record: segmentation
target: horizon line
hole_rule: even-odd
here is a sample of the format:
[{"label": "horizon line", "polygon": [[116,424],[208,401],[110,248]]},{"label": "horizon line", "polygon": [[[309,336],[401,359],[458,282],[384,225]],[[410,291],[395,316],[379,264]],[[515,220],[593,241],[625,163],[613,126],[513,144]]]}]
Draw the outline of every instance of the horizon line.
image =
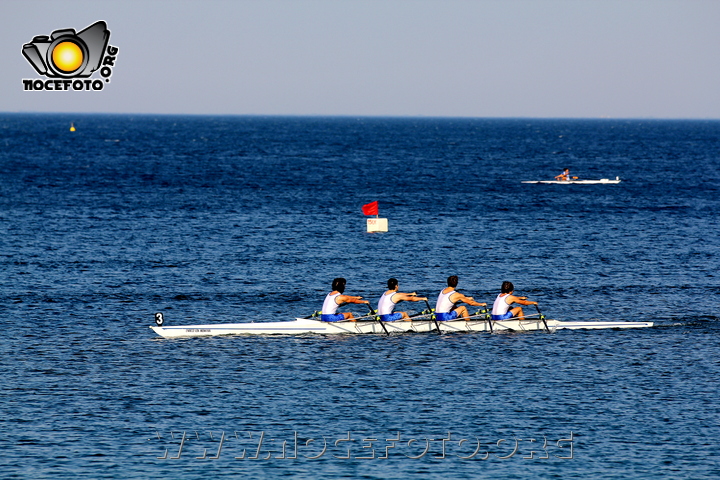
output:
[{"label": "horizon line", "polygon": [[247,117],[270,118],[352,118],[383,119],[462,119],[469,120],[474,119],[481,120],[622,120],[663,121],[719,121],[720,117],[625,117],[595,116],[591,117],[557,116],[473,116],[461,115],[457,116],[443,115],[391,115],[349,114],[269,114],[247,113],[158,113],[136,112],[73,112],[41,111],[0,111],[0,115],[10,114],[25,115],[71,115],[88,116],[92,115],[143,116],[192,117]]}]

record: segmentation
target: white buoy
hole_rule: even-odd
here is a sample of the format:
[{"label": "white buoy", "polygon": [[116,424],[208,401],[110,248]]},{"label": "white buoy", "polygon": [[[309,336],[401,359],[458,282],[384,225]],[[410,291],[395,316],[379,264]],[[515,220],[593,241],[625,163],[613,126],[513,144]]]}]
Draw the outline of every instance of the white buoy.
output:
[{"label": "white buoy", "polygon": [[388,218],[367,218],[367,232],[388,232]]}]

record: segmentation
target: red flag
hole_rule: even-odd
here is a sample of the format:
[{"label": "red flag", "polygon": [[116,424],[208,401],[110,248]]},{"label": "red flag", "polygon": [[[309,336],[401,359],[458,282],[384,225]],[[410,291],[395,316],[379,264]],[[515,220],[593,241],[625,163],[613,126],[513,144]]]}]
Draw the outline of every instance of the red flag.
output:
[{"label": "red flag", "polygon": [[378,202],[376,201],[373,202],[365,205],[364,204],[362,208],[364,215],[379,215]]}]

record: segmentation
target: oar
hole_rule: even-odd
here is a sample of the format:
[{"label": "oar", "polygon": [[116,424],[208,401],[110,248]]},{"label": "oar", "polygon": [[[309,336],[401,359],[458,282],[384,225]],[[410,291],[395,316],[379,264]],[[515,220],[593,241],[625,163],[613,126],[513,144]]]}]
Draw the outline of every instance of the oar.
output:
[{"label": "oar", "polygon": [[486,304],[484,312],[485,314],[485,319],[487,320],[490,330],[491,333],[494,333],[493,327],[491,314],[489,314],[488,306]]},{"label": "oar", "polygon": [[[384,323],[380,318],[381,317],[377,316],[373,318],[375,318],[377,322],[381,325],[387,336],[388,335],[389,337],[389,333]],[[371,303],[367,303],[368,307],[370,311],[371,315],[375,315],[376,312],[374,310],[370,304]]]},{"label": "oar", "polygon": [[486,321],[488,322],[491,333],[493,333],[493,327],[491,315],[489,314],[489,310],[488,306],[485,306],[484,310],[481,310],[477,311],[474,315],[470,315],[467,319],[477,319],[482,318]]},{"label": "oar", "polygon": [[437,320],[435,316],[434,314],[433,316],[433,311],[429,304],[427,300],[425,300],[426,305],[429,311],[430,311],[431,317],[432,321],[433,319],[439,334],[442,334]]},{"label": "oar", "polygon": [[314,318],[320,315],[321,312],[319,311],[315,311],[310,315],[302,318],[305,319],[309,319]]},{"label": "oar", "polygon": [[540,310],[538,305],[536,303],[535,306],[538,312],[539,316],[539,317],[542,321],[545,327],[547,332],[550,333],[550,331],[544,315]]}]

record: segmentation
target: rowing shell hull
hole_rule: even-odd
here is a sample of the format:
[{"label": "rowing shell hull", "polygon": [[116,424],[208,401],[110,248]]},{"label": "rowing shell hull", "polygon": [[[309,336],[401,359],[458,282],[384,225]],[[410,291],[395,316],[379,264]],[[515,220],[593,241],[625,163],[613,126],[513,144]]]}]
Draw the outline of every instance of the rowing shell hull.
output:
[{"label": "rowing shell hull", "polygon": [[[318,320],[297,318],[293,321],[179,326],[151,326],[152,331],[165,338],[214,336],[223,335],[272,335],[276,334],[289,335],[312,334],[385,334],[384,326],[375,321],[339,322],[323,322]],[[562,322],[554,320],[547,320],[548,329],[552,332],[559,329],[596,329],[652,327],[653,322]],[[436,322],[427,320],[383,322],[389,334],[417,332],[422,333],[437,331]],[[546,331],[545,326],[541,320],[536,319],[493,321],[492,326],[494,332]],[[441,332],[491,332],[489,321],[469,321],[457,320],[438,322]]]},{"label": "rowing shell hull", "polygon": [[591,180],[581,180],[559,181],[523,181],[520,183],[531,184],[577,184],[581,185],[602,184],[618,184],[622,181],[618,178],[613,180],[609,179]]}]

